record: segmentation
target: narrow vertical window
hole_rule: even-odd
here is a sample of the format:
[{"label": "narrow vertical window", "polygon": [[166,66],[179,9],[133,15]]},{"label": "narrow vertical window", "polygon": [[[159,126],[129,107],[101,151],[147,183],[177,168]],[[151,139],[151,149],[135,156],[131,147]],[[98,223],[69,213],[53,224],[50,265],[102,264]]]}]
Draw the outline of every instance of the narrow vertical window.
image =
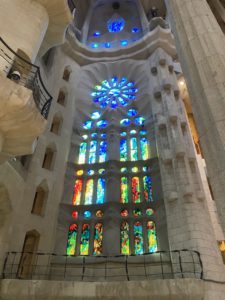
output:
[{"label": "narrow vertical window", "polygon": [[152,192],[152,182],[150,176],[146,176],[144,177],[143,177],[144,193],[144,198],[146,201],[147,202],[151,202],[153,201]]},{"label": "narrow vertical window", "polygon": [[144,253],[143,246],[143,228],[140,222],[136,222],[134,225],[134,251],[136,255],[140,255]]},{"label": "narrow vertical window", "polygon": [[85,205],[89,205],[92,204],[93,194],[93,188],[94,183],[93,179],[88,179],[86,183],[85,198]]},{"label": "narrow vertical window", "polygon": [[139,203],[141,202],[140,191],[140,185],[139,178],[137,177],[133,177],[132,180],[132,199],[134,203]]},{"label": "narrow vertical window", "polygon": [[138,155],[137,142],[137,138],[134,137],[130,139],[130,155],[131,161],[137,161],[138,159]]},{"label": "narrow vertical window", "polygon": [[123,139],[123,140],[120,141],[120,161],[127,161],[128,157],[127,142],[127,141]]},{"label": "narrow vertical window", "polygon": [[100,142],[99,153],[99,163],[102,163],[106,161],[107,144],[107,143],[106,141],[102,141]]},{"label": "narrow vertical window", "polygon": [[84,164],[85,162],[86,153],[87,149],[87,144],[88,143],[84,142],[82,144],[81,142],[80,149],[78,163],[80,164]]},{"label": "narrow vertical window", "polygon": [[97,188],[97,195],[96,204],[103,204],[105,199],[105,179],[101,178],[98,179]]},{"label": "narrow vertical window", "polygon": [[76,246],[77,236],[78,228],[77,224],[71,224],[69,228],[68,236],[67,249],[67,255],[75,255],[76,250]]},{"label": "narrow vertical window", "polygon": [[121,254],[125,255],[129,255],[130,253],[130,248],[129,231],[129,224],[127,222],[123,221],[121,225]]},{"label": "narrow vertical window", "polygon": [[152,221],[148,221],[147,224],[147,228],[148,244],[148,251],[149,253],[153,253],[157,251],[157,243],[156,232],[155,223]]},{"label": "narrow vertical window", "polygon": [[121,195],[120,202],[123,203],[128,203],[128,178],[126,177],[122,177],[121,180]]},{"label": "narrow vertical window", "polygon": [[90,144],[89,158],[88,163],[91,164],[95,163],[96,161],[96,157],[97,145],[97,141],[91,141]]},{"label": "narrow vertical window", "polygon": [[146,160],[149,159],[149,146],[148,142],[146,138],[141,138],[140,143],[141,154],[141,158],[142,160]]},{"label": "narrow vertical window", "polygon": [[90,233],[90,225],[88,224],[83,224],[82,229],[80,245],[80,255],[88,255],[89,253],[89,249]]},{"label": "narrow vertical window", "polygon": [[103,225],[102,223],[98,223],[95,225],[94,234],[94,250],[93,254],[96,255],[101,255],[102,253],[102,249],[103,233]]},{"label": "narrow vertical window", "polygon": [[81,196],[82,192],[83,180],[81,179],[79,179],[75,181],[74,190],[72,203],[74,204],[72,205],[80,205],[81,203]]}]

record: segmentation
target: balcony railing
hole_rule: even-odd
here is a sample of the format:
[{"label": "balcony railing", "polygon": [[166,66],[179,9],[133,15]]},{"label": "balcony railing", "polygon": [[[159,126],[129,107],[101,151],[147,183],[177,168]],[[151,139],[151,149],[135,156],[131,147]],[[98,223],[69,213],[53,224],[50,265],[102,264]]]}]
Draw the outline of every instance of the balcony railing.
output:
[{"label": "balcony railing", "polygon": [[94,282],[111,281],[124,281],[141,280],[162,279],[185,278],[192,278],[203,279],[203,269],[200,255],[197,251],[181,250],[175,251],[160,251],[155,253],[136,256],[126,256],[122,255],[116,256],[74,256],[25,252],[27,253],[15,252],[11,252],[7,254],[4,264],[2,276],[3,279],[49,280]]},{"label": "balcony railing", "polygon": [[23,57],[21,55],[22,51],[17,53],[12,50],[0,36],[0,70],[4,72],[8,78],[12,80],[18,84],[23,86],[33,91],[33,97],[37,107],[45,119],[47,119],[49,111],[51,105],[52,97],[47,90],[42,80],[39,67],[31,63]]}]

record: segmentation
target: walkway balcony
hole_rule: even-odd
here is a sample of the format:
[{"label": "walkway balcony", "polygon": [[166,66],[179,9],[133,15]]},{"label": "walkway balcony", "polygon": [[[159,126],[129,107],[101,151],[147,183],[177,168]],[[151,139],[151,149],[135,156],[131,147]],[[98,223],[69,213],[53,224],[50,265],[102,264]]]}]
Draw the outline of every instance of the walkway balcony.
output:
[{"label": "walkway balcony", "polygon": [[17,53],[10,48],[2,38],[0,38],[0,122],[0,164],[11,157],[30,154],[34,151],[37,137],[42,133],[45,128],[48,115],[52,99],[42,80],[39,67],[31,63],[24,53],[18,49]]}]

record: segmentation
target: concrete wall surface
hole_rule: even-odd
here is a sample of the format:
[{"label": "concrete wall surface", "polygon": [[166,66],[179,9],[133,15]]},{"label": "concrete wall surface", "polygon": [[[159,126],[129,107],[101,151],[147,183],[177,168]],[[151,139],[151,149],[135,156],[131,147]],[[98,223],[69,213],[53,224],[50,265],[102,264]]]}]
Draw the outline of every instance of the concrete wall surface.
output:
[{"label": "concrete wall surface", "polygon": [[41,281],[9,280],[0,280],[0,299],[3,300],[38,300],[50,300],[89,299],[108,299],[112,300],[117,299],[123,300],[127,299],[131,300],[135,299],[144,300],[150,299],[155,300],[220,300],[224,299],[225,285],[211,283],[207,283],[201,280],[193,279],[175,279],[171,280],[160,280],[144,281],[122,282],[101,283],[54,281]]}]

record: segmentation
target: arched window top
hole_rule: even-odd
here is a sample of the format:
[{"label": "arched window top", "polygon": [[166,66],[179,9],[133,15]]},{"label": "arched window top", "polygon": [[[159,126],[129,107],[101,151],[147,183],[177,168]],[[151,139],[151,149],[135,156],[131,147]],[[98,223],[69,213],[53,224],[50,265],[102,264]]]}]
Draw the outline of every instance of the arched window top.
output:
[{"label": "arched window top", "polygon": [[65,106],[68,93],[67,94],[67,89],[64,87],[60,89],[59,92],[57,100],[57,104],[58,103],[63,106]]},{"label": "arched window top", "polygon": [[53,168],[53,162],[56,151],[56,145],[53,143],[49,145],[46,148],[46,149],[43,161],[42,168],[49,169],[47,170],[52,170]]},{"label": "arched window top", "polygon": [[63,75],[63,79],[68,82],[70,79],[70,78],[72,71],[70,66],[66,66],[64,69]]},{"label": "arched window top", "polygon": [[60,134],[61,127],[63,120],[61,112],[59,112],[55,114],[53,118],[51,126],[50,131],[58,135]]}]

